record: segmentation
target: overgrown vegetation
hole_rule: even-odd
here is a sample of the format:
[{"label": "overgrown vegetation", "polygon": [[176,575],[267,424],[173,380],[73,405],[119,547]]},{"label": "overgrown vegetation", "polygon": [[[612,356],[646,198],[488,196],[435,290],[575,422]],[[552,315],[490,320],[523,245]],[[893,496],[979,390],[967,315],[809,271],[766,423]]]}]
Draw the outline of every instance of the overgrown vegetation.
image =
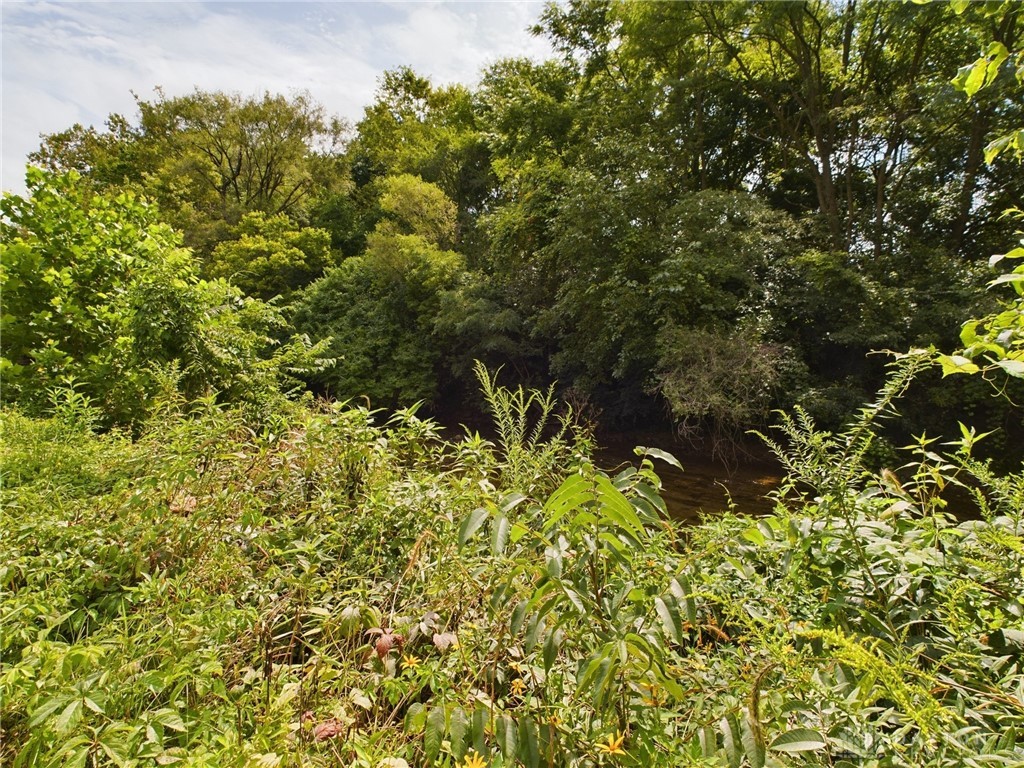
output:
[{"label": "overgrown vegetation", "polygon": [[[549,395],[505,389],[481,371],[502,440],[501,447],[471,435],[449,442],[409,410],[375,426],[380,414],[342,404],[292,412],[272,430],[254,431],[241,411],[204,401],[188,416],[166,409],[135,443],[121,432],[92,433],[86,400],[66,390],[48,420],[3,413],[3,671],[0,682],[4,761],[14,765],[442,765],[841,765],[1005,765],[1024,758],[1017,735],[1024,726],[1024,475],[997,476],[970,455],[978,436],[968,432],[947,451],[923,439],[906,450],[906,466],[877,475],[864,468],[877,420],[890,412],[921,359],[901,361],[881,398],[842,436],[818,432],[803,412],[783,422],[787,448],[777,447],[790,473],[771,516],[756,520],[730,514],[685,530],[666,516],[653,460],[676,461],[658,450],[639,449],[640,464],[611,477],[592,466],[585,436],[567,422],[547,441],[540,432],[553,407]],[[949,486],[968,488],[980,510],[979,518],[961,523],[945,510]]]},{"label": "overgrown vegetation", "polygon": [[[16,766],[323,766],[475,768],[629,766],[999,766],[1024,764],[1024,475],[1011,452],[1015,385],[1023,377],[1024,266],[996,277],[994,298],[978,303],[957,284],[974,270],[965,235],[979,189],[998,197],[999,171],[981,169],[982,137],[999,130],[986,154],[1023,152],[1020,130],[1004,133],[1020,106],[992,87],[1022,82],[1015,3],[923,5],[571,3],[546,9],[541,25],[562,47],[564,62],[495,64],[478,92],[436,88],[407,69],[388,74],[352,145],[339,155],[329,148],[342,131],[304,97],[247,99],[205,94],[140,104],[141,126],[113,119],[107,134],[79,128],[46,139],[27,196],[2,199],[4,403],[0,418],[0,762]],[[639,447],[637,464],[611,474],[594,465],[590,429],[547,388],[526,387],[540,361],[566,373],[585,405],[657,391],[681,423],[723,439],[767,418],[771,406],[799,391],[764,438],[786,471],[771,514],[755,519],[736,509],[688,528],[671,519],[655,463],[680,464],[669,452]],[[494,424],[494,441],[472,432],[452,437],[408,401],[438,397],[443,378],[472,370]],[[961,111],[943,100],[942,55],[996,26],[996,42],[957,76],[973,126],[965,161],[940,137]],[[902,402],[921,403],[920,385],[950,405],[958,433],[890,446]],[[975,306],[954,355],[924,349],[849,363],[851,351],[942,338],[941,321],[964,304]],[[1004,434],[980,434],[957,382],[994,383]],[[782,143],[755,148],[733,130],[745,120],[782,130]],[[957,176],[933,208],[902,185]],[[883,383],[874,401],[851,414],[839,404],[856,398],[875,365]],[[708,121],[691,145],[672,133],[682,115]],[[863,157],[878,157],[871,214],[855,204],[870,186]],[[138,185],[159,199],[194,250],[134,190]],[[517,382],[507,387],[474,353],[508,362]],[[282,152],[267,160],[256,124],[279,136]],[[353,401],[315,401],[303,379]],[[977,454],[992,441],[1011,470]],[[818,427],[815,411],[846,424],[840,431]],[[949,243],[927,239],[944,220]],[[894,107],[895,133],[877,128]],[[873,55],[891,34],[887,58]]]}]

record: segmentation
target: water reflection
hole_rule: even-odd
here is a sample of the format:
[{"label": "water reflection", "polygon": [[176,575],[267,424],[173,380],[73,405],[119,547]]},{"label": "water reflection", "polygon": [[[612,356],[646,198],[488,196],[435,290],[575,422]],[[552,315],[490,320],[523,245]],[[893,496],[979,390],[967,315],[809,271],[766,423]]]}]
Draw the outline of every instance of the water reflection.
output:
[{"label": "water reflection", "polygon": [[639,460],[633,450],[636,445],[644,445],[668,451],[677,457],[684,468],[684,473],[664,462],[655,460],[655,467],[663,484],[663,494],[670,516],[689,523],[697,523],[701,517],[728,510],[730,497],[738,512],[753,515],[768,514],[772,509],[772,502],[765,496],[780,484],[783,472],[778,464],[763,455],[730,468],[703,455],[684,451],[670,433],[636,433],[599,435],[595,463],[601,468],[611,472],[631,464],[635,466]]}]

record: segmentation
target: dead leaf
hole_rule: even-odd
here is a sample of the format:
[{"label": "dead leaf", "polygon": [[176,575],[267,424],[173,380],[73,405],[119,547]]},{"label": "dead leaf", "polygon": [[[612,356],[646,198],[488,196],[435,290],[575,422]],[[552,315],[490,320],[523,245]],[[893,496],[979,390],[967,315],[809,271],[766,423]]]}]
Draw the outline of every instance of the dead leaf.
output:
[{"label": "dead leaf", "polygon": [[458,639],[456,634],[451,632],[446,632],[442,633],[433,633],[433,643],[437,649],[442,652],[458,645]]},{"label": "dead leaf", "polygon": [[321,741],[336,737],[345,731],[345,727],[341,721],[335,718],[333,718],[316,725],[313,730],[313,736],[316,741]]}]

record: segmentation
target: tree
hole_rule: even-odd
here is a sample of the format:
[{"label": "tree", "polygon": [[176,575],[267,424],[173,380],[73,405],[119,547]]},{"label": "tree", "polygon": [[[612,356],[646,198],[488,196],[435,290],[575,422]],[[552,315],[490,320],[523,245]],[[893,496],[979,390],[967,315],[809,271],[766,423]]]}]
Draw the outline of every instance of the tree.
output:
[{"label": "tree", "polygon": [[[493,180],[487,146],[479,129],[471,92],[463,86],[436,87],[407,67],[384,72],[373,104],[366,108],[363,119],[357,124],[357,135],[350,152],[354,181],[363,188],[374,189],[372,182],[387,176],[413,175],[439,187],[458,207],[461,251],[476,253],[483,248],[475,233],[476,220],[487,204],[493,188]],[[364,210],[372,206],[374,200],[361,200]]]},{"label": "tree", "polygon": [[232,228],[245,213],[285,214],[298,223],[304,221],[317,198],[344,190],[348,183],[347,169],[341,156],[347,126],[337,118],[329,118],[307,93],[288,97],[266,93],[259,97],[197,90],[185,96],[168,97],[159,88],[153,101],[135,97],[139,113],[138,126],[130,126],[121,116],[112,116],[105,134],[77,126],[67,132],[47,136],[35,157],[52,170],[77,170],[102,186],[137,186],[158,203],[165,218],[185,234],[185,242],[205,258],[219,241],[230,238]]},{"label": "tree", "polygon": [[290,372],[319,367],[321,351],[296,338],[281,347],[270,335],[283,329],[280,311],[245,296],[223,281],[202,281],[197,277],[198,266],[175,232],[157,220],[155,210],[130,192],[108,194],[93,192],[74,171],[59,175],[31,168],[26,178],[30,196],[5,195],[0,203],[0,239],[3,355],[0,359],[4,402],[16,402],[35,411],[46,407],[52,387],[66,384],[82,391],[101,409],[108,424],[133,424],[145,417],[151,398],[170,378],[187,398],[216,392],[224,398],[260,405],[282,398],[280,387],[294,381]]},{"label": "tree", "polygon": [[384,177],[380,185],[382,190],[379,205],[381,212],[381,218],[376,225],[375,232],[381,235],[415,235],[442,249],[454,247],[457,231],[457,207],[440,188],[410,174]]},{"label": "tree", "polygon": [[463,259],[456,253],[444,251],[417,235],[388,235],[373,232],[369,237],[365,255],[349,258],[306,289],[297,299],[294,317],[295,327],[315,338],[330,338],[330,353],[338,365],[313,379],[336,398],[369,397],[374,404],[393,407],[436,398],[442,373],[442,354],[433,331],[439,313],[442,294],[455,288],[465,268]]},{"label": "tree", "polygon": [[221,242],[216,246],[204,269],[209,276],[225,278],[251,296],[268,299],[278,296],[288,297],[292,292],[310,283],[321,275],[334,261],[330,246],[330,234],[325,230],[309,227],[298,227],[284,214],[269,216],[261,212],[253,212],[245,215],[235,229],[236,238]]}]

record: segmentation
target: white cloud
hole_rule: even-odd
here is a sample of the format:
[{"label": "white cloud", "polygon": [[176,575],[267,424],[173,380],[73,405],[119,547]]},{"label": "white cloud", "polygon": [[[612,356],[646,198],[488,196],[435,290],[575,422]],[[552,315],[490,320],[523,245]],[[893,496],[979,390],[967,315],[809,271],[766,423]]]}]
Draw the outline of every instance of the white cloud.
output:
[{"label": "white cloud", "polygon": [[331,112],[358,121],[384,70],[407,64],[439,84],[454,82],[475,84],[483,67],[505,56],[525,56],[539,59],[551,54],[548,44],[525,31],[542,10],[543,2],[361,2],[301,3],[252,2],[60,3],[5,1],[2,5],[2,189],[22,192],[25,156],[39,145],[39,135],[64,130],[76,122],[100,126],[111,111],[135,116],[132,90],[146,99],[157,85],[173,96],[198,88],[256,94],[265,90],[284,93],[307,90]]}]

